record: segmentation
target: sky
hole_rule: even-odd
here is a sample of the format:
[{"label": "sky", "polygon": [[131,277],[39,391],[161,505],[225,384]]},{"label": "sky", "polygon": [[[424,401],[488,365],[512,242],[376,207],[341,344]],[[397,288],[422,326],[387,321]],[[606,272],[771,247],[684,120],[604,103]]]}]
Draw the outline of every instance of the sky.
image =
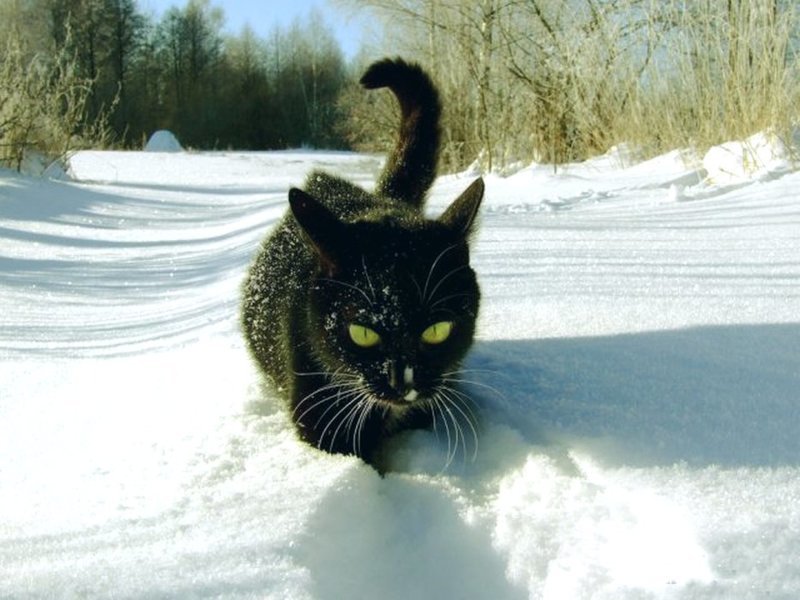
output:
[{"label": "sky", "polygon": [[[264,37],[277,25],[284,27],[290,25],[295,18],[305,19],[313,9],[320,10],[328,26],[332,29],[346,57],[351,58],[358,52],[363,38],[366,25],[362,17],[356,16],[326,0],[228,0],[211,0],[212,5],[223,9],[225,16],[225,29],[230,33],[239,33],[248,22],[255,32]],[[159,17],[172,6],[184,7],[188,0],[141,0],[140,5],[143,10],[152,12]]]}]

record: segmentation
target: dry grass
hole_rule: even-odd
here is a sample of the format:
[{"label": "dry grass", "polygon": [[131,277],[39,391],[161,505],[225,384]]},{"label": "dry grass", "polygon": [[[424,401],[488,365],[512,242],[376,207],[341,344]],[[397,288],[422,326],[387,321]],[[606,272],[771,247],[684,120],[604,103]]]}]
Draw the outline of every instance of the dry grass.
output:
[{"label": "dry grass", "polygon": [[791,46],[792,36],[799,32],[798,16],[794,6],[789,6],[777,14],[767,10],[771,2],[742,3],[735,15],[719,8],[716,12],[693,11],[680,13],[681,2],[671,5],[680,16],[675,28],[665,33],[660,41],[663,55],[657,58],[638,86],[628,109],[615,126],[617,138],[633,142],[652,154],[677,147],[691,147],[701,150],[728,140],[743,139],[759,131],[771,131],[786,138],[797,120],[800,95],[797,58]]},{"label": "dry grass", "polygon": [[[500,168],[515,161],[567,162],[584,159],[621,143],[633,144],[648,156],[683,146],[701,150],[727,140],[744,138],[758,131],[788,132],[799,116],[798,62],[791,42],[800,36],[800,19],[793,3],[764,0],[618,0],[614,2],[543,0],[520,1],[482,0],[471,4],[459,0],[350,0],[350,4],[371,8],[386,18],[386,38],[399,53],[412,56],[427,66],[441,87],[445,105],[445,167],[457,170],[481,156],[484,168]],[[360,143],[365,144],[380,133],[370,128],[368,111],[355,111]],[[355,94],[347,102],[360,102]]]},{"label": "dry grass", "polygon": [[63,52],[47,58],[28,52],[19,36],[7,35],[0,59],[0,163],[17,169],[21,167],[26,151],[33,150],[52,159],[61,158],[76,147],[104,147],[108,145],[110,134],[104,114],[88,125],[83,122],[92,82],[78,75],[74,61]]}]

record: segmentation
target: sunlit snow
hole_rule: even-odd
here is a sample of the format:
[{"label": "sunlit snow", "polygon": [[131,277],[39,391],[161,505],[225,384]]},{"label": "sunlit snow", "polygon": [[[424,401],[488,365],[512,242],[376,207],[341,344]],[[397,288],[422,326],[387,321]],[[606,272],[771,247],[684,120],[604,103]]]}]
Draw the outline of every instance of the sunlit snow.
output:
[{"label": "sunlit snow", "polygon": [[[286,209],[287,190],[313,168],[327,169],[370,187],[380,168],[379,157],[301,151],[276,153],[81,152],[70,160],[71,181],[53,181],[0,173],[0,598],[473,598],[490,600],[512,598],[797,598],[800,594],[800,178],[783,159],[758,171],[675,152],[638,164],[621,165],[620,151],[564,169],[534,164],[508,177],[490,176],[472,259],[484,292],[479,338],[464,368],[483,420],[477,459],[464,447],[445,471],[448,448],[445,432],[416,432],[394,441],[394,471],[383,478],[356,458],[326,455],[297,441],[279,399],[263,385],[244,348],[238,324],[239,287],[256,247]],[[465,175],[439,178],[428,209],[435,215],[472,180]],[[717,167],[735,178],[708,177]]]}]

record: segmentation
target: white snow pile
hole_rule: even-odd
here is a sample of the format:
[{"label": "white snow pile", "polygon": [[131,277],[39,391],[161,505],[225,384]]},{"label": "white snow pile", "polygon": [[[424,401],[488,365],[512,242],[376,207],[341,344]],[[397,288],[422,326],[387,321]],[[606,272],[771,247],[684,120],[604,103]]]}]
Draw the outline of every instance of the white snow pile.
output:
[{"label": "white snow pile", "polygon": [[[238,326],[239,285],[259,242],[284,213],[288,186],[301,184],[310,168],[325,168],[370,186],[379,168],[376,157],[314,152],[172,154],[82,152],[71,158],[72,183],[0,173],[0,598],[204,598],[751,599],[800,597],[800,233],[799,173],[785,171],[729,187],[706,181],[702,168],[687,168],[678,152],[622,169],[607,157],[560,169],[533,167],[507,178],[489,177],[481,227],[472,256],[484,293],[478,340],[464,368],[484,421],[476,460],[467,447],[446,470],[447,433],[417,432],[395,441],[395,471],[382,478],[356,458],[326,455],[297,441],[280,401],[261,381],[245,350]],[[439,212],[470,180],[450,176],[437,181],[429,210]]]},{"label": "white snow pile", "polygon": [[175,135],[171,131],[165,130],[158,130],[151,135],[144,148],[145,151],[150,152],[182,152],[183,148]]},{"label": "white snow pile", "polygon": [[710,149],[703,158],[703,165],[711,181],[718,184],[735,184],[746,183],[754,179],[762,179],[780,175],[791,170],[797,165],[798,155],[797,143],[787,143],[775,134],[758,133],[743,141],[734,141],[725,143]]}]

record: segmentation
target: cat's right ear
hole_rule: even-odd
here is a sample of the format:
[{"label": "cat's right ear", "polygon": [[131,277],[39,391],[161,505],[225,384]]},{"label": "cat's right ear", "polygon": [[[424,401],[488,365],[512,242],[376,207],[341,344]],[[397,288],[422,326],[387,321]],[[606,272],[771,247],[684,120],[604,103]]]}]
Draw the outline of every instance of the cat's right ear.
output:
[{"label": "cat's right ear", "polygon": [[344,239],[343,225],[333,213],[312,196],[297,188],[291,188],[289,192],[289,201],[292,213],[294,217],[304,234],[307,242],[316,252],[319,258],[321,266],[328,276],[335,274],[337,262],[336,249],[338,240]]},{"label": "cat's right ear", "polygon": [[474,225],[482,199],[484,195],[485,186],[482,178],[478,178],[446,209],[442,216],[439,217],[439,221],[466,238],[470,235]]}]

